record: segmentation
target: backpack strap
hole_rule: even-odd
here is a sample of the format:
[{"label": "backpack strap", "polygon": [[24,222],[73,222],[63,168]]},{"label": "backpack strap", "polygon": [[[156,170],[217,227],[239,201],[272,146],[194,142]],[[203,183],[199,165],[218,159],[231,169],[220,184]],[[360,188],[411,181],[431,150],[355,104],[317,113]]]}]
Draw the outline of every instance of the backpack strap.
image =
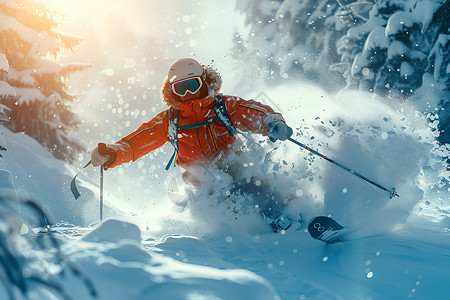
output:
[{"label": "backpack strap", "polygon": [[236,136],[237,132],[237,131],[232,122],[226,110],[226,108],[225,104],[223,100],[223,94],[221,93],[215,97],[216,103],[216,104],[213,108],[216,115],[220,122],[225,126],[232,136]]},{"label": "backpack strap", "polygon": [[215,118],[200,122],[192,124],[186,125],[179,127],[179,131],[194,128],[199,127],[203,125],[205,125],[219,121],[219,120],[216,116]]}]

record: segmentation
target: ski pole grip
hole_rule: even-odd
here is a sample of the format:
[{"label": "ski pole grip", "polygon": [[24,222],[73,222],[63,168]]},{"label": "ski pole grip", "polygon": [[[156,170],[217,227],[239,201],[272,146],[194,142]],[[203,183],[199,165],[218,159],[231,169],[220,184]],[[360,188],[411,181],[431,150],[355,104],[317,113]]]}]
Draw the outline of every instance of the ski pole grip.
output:
[{"label": "ski pole grip", "polygon": [[109,157],[108,161],[103,164],[103,167],[106,171],[110,165],[115,161],[117,155],[115,151],[110,147],[109,147],[104,143],[98,143],[98,151],[100,155],[105,156],[109,156]]},{"label": "ski pole grip", "polygon": [[98,148],[99,154],[103,155],[101,156],[111,155],[111,150],[109,149],[108,148],[105,143],[98,143]]}]

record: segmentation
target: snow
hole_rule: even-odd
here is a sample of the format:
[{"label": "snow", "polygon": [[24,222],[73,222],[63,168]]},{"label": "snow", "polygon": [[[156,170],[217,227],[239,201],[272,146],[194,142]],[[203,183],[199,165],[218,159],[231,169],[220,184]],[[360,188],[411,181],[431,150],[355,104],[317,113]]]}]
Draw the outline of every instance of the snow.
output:
[{"label": "snow", "polygon": [[9,67],[8,61],[5,56],[6,55],[0,54],[0,70],[3,71],[8,71]]},{"label": "snow", "polygon": [[275,13],[278,9],[279,8],[279,4],[275,2],[270,2],[272,3],[267,2],[257,8],[260,9],[260,13],[264,15],[276,15]]},{"label": "snow", "polygon": [[2,25],[2,30],[11,30],[15,32],[22,38],[32,46],[30,52],[27,54],[37,58],[44,54],[48,52],[52,52],[59,47],[55,40],[47,33],[43,31],[39,32],[26,26],[19,22],[13,17],[5,15],[0,12],[0,22]]},{"label": "snow", "polygon": [[407,12],[396,12],[389,18],[386,27],[386,35],[388,36],[395,35],[399,33],[404,31],[408,31],[415,23],[416,21],[415,16],[413,13]]},{"label": "snow", "polygon": [[[68,222],[80,224],[88,224],[94,220],[94,215],[87,210],[83,210],[84,201],[74,202],[69,187],[71,178],[76,174],[76,170],[61,161],[57,160],[49,153],[35,140],[22,133],[13,133],[1,125],[0,130],[2,136],[6,141],[6,151],[2,152],[4,158],[0,158],[4,169],[9,170],[13,176],[14,184],[18,192],[28,194],[37,199],[45,200],[45,205],[51,207],[52,213],[57,217],[57,221],[63,220]],[[86,182],[86,178],[81,176],[79,183],[80,192],[84,195],[85,198],[94,197],[94,193],[86,188],[94,189],[94,185],[90,182]]]},{"label": "snow", "polygon": [[3,96],[15,96],[17,95],[15,90],[6,82],[2,81],[0,81],[0,95]]},{"label": "snow", "polygon": [[385,34],[385,28],[380,26],[372,30],[370,34],[368,36],[364,46],[364,51],[367,51],[378,48],[385,49],[389,47],[389,40]]},{"label": "snow", "polygon": [[362,53],[358,53],[355,57],[354,61],[353,62],[351,70],[351,74],[354,76],[358,73],[365,67],[366,67],[369,62],[368,61],[363,55]]},{"label": "snow", "polygon": [[30,70],[17,71],[14,69],[9,69],[9,78],[13,81],[17,81],[21,82],[26,85],[28,85],[35,86],[37,82],[36,81],[36,80],[32,75],[34,72]]},{"label": "snow", "polygon": [[42,59],[37,64],[35,68],[41,73],[60,74],[60,73],[63,68],[63,66],[58,63],[54,62],[54,61]]},{"label": "snow", "polygon": [[84,241],[93,242],[103,242],[115,243],[119,242],[124,239],[131,240],[140,243],[141,241],[141,235],[139,229],[136,225],[118,221],[116,220],[106,220],[100,227],[86,235],[83,239]]},{"label": "snow", "polygon": [[[16,93],[14,89],[8,83],[4,81],[0,81],[0,97],[16,96]],[[4,54],[0,54],[0,73],[4,72],[8,73],[9,68],[9,64],[7,59]],[[11,109],[1,103],[0,104],[0,122],[4,121],[2,116],[8,111]],[[0,136],[0,146],[3,146],[1,142],[4,140]]]},{"label": "snow", "polygon": [[[315,4],[311,1],[245,1],[235,3],[251,22],[261,21],[262,27],[239,28],[230,9],[215,15],[217,3],[202,2],[184,7],[181,14],[171,9],[158,10],[154,3],[146,10],[140,5],[122,4],[120,16],[131,15],[132,21],[121,23],[109,33],[98,30],[102,24],[99,10],[114,16],[111,3],[98,10],[78,10],[88,22],[77,20],[75,30],[95,33],[87,39],[102,42],[105,52],[90,42],[86,54],[99,74],[80,77],[71,83],[80,85],[82,99],[76,103],[85,131],[78,137],[89,145],[116,140],[161,110],[157,93],[159,81],[148,77],[163,74],[172,56],[194,55],[206,63],[210,60],[218,64],[226,83],[223,92],[250,99],[259,94],[280,111],[294,131],[293,138],[388,188],[395,187],[400,196],[390,200],[387,193],[289,142],[269,143],[266,138],[241,135],[246,154],[240,162],[249,184],[254,173],[261,178],[252,183],[258,188],[270,182],[282,196],[288,217],[301,220],[282,233],[274,233],[258,213],[259,205],[253,198],[230,193],[231,177],[219,172],[213,173],[204,193],[197,194],[183,184],[180,167],[163,170],[173,150],[170,143],[132,164],[105,171],[105,219],[99,223],[98,168],[88,167],[76,178],[81,197],[75,201],[70,191],[70,181],[80,169],[53,158],[38,142],[23,134],[12,132],[0,125],[0,145],[7,151],[0,151],[0,261],[9,249],[18,265],[0,263],[0,299],[9,299],[10,290],[19,299],[286,299],[449,299],[450,197],[448,187],[450,172],[447,165],[450,147],[436,143],[445,114],[437,115],[439,103],[448,98],[445,46],[450,35],[442,33],[426,53],[419,42],[411,48],[395,38],[399,32],[411,28],[427,33],[433,14],[444,1],[399,0],[346,4],[352,11],[360,5],[363,20],[349,29],[333,15],[337,2]],[[368,66],[386,60],[383,49],[387,49],[387,65],[406,56],[393,72],[406,79],[418,68],[428,67],[412,101],[392,98],[379,98],[369,93],[348,91],[329,94],[318,88],[298,82],[290,67],[298,63],[307,73],[319,67],[325,70],[321,78],[329,85],[326,56],[330,54],[334,41],[345,34],[340,46],[350,46],[342,55],[353,76],[375,80],[380,68]],[[327,245],[313,239],[305,231],[305,223],[315,215],[330,215],[350,230],[346,242]],[[243,47],[249,47],[250,55],[263,59],[261,68],[250,74],[248,65],[261,65],[250,59],[240,68],[230,62],[226,30],[251,38],[244,38]],[[5,29],[12,28],[33,45],[31,56],[53,49],[55,45],[47,36],[26,28],[10,17],[0,14],[0,21]],[[9,68],[5,57],[0,55],[0,72],[7,71],[10,79],[34,86],[33,69],[20,72]],[[6,82],[0,81],[1,95],[18,95],[20,103],[42,98],[42,94],[24,88],[13,90]],[[27,203],[32,199],[42,206],[55,225],[50,228],[34,220]],[[54,73],[77,67],[44,61],[34,69]],[[23,279],[29,289],[26,294],[4,276],[4,266],[11,268],[16,278]],[[158,38],[156,44],[141,35],[125,40],[107,40],[138,32],[149,34]],[[271,87],[260,85],[259,79],[270,73]],[[275,85],[278,75],[291,84]],[[79,1],[72,4],[71,15],[81,7]],[[12,0],[0,0],[3,5],[17,5]],[[61,253],[50,240],[56,237]],[[202,19],[201,10],[207,11],[209,19]],[[230,90],[230,81],[242,82]],[[211,52],[211,43],[222,46]],[[132,52],[125,49],[128,44],[135,45]],[[155,20],[166,29],[153,27]],[[0,103],[0,113],[8,109]],[[325,28],[319,24],[325,16]],[[139,14],[146,15],[143,24]],[[410,58],[424,63],[417,65]]]},{"label": "snow", "polygon": [[[435,81],[438,81],[441,76],[441,70],[443,62],[443,59],[441,55],[440,56],[441,52],[444,52],[445,45],[450,39],[450,35],[439,34],[437,42],[436,43],[432,49],[431,49],[429,57],[434,59],[434,73],[433,73]],[[446,75],[448,76],[448,71]]]},{"label": "snow", "polygon": [[402,62],[400,69],[400,75],[406,78],[409,76],[407,75],[411,75],[415,72],[415,68],[412,65],[407,62]]},{"label": "snow", "polygon": [[421,32],[424,33],[427,29],[429,24],[433,19],[433,15],[439,7],[442,4],[436,1],[421,1],[419,2],[418,2],[414,10],[415,17],[422,25]]},{"label": "snow", "polygon": [[408,55],[410,51],[409,49],[403,42],[399,41],[393,41],[389,47],[388,50],[388,59],[394,59],[400,56],[406,56]]},{"label": "snow", "polygon": [[385,25],[386,21],[380,18],[372,18],[367,22],[350,28],[347,32],[347,37],[357,40],[362,40],[364,36],[370,33],[373,28],[377,28]]},{"label": "snow", "polygon": [[17,95],[18,99],[17,98],[17,103],[21,104],[28,103],[35,101],[44,101],[47,99],[38,89],[32,88],[23,88],[15,87],[14,89]]},{"label": "snow", "polygon": [[2,170],[2,172],[0,172],[0,190],[15,190],[12,178],[11,173],[6,171],[7,170]]},{"label": "snow", "polygon": [[[140,233],[136,225],[115,220],[108,220],[95,229],[81,241],[73,241],[65,245],[68,257],[76,257],[76,261],[85,267],[86,273],[96,278],[95,286],[99,295],[98,299],[228,299],[231,293],[237,295],[236,299],[273,299],[277,298],[270,284],[263,278],[249,271],[232,269],[221,270],[221,269],[180,262],[163,254],[159,254],[160,250],[150,247],[155,250],[147,250],[141,246],[141,238],[134,235]],[[177,240],[177,247],[188,250],[199,250],[200,254],[205,252],[205,248],[192,248],[189,237],[184,237]],[[75,289],[68,279],[67,289],[78,299],[88,299],[89,295],[83,290]],[[170,243],[171,239],[167,238],[157,246],[163,248]],[[90,236],[95,236],[95,242],[91,240]]]},{"label": "snow", "polygon": [[[237,197],[225,201],[219,196],[226,192],[230,182],[226,176],[216,183],[213,195],[193,198],[186,209],[171,203],[177,195],[166,195],[166,186],[156,183],[150,187],[154,192],[135,207],[123,199],[116,199],[115,189],[129,181],[123,171],[108,170],[105,176],[111,180],[105,187],[105,221],[98,224],[97,174],[85,170],[79,177],[78,185],[82,195],[78,201],[73,198],[67,185],[76,172],[73,167],[55,159],[30,137],[0,127],[7,149],[2,154],[3,167],[11,173],[18,193],[32,195],[48,208],[57,224],[51,229],[58,235],[64,257],[79,268],[79,276],[69,271],[62,276],[52,267],[54,279],[75,299],[298,299],[444,299],[450,297],[450,287],[445,283],[450,274],[449,245],[450,204],[447,190],[435,188],[440,179],[449,177],[439,155],[445,156],[448,150],[437,147],[427,119],[406,103],[389,102],[362,92],[349,92],[330,95],[315,87],[296,84],[266,89],[267,96],[277,101],[287,121],[295,130],[294,138],[387,187],[396,187],[400,197],[392,199],[384,192],[288,142],[269,143],[263,138],[257,140],[260,147],[251,152],[252,160],[242,165],[250,172],[256,167],[264,174],[267,168],[273,168],[267,176],[281,191],[298,195],[288,204],[287,213],[291,217],[301,213],[306,223],[312,216],[330,214],[345,226],[358,228],[347,242],[328,245],[312,239],[298,223],[283,233],[273,233],[251,206],[246,208],[248,200]],[[258,157],[267,151],[276,164],[258,165]],[[30,299],[41,299],[50,292],[44,287],[35,290]],[[238,215],[229,210],[231,203],[242,210]],[[165,164],[160,158],[150,156],[156,165]],[[44,256],[41,265],[50,267]],[[176,169],[171,168],[175,178],[179,178]],[[0,297],[5,288],[0,283]],[[177,196],[184,197],[182,188]]]}]

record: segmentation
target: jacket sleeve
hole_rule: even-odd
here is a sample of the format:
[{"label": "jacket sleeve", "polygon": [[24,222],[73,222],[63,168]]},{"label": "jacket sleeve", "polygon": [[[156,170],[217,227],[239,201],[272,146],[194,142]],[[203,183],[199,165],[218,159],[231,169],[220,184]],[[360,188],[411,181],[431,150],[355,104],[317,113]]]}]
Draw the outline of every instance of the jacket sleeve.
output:
[{"label": "jacket sleeve", "polygon": [[107,145],[116,151],[116,159],[109,165],[106,167],[111,168],[131,161],[135,161],[146,154],[160,147],[169,141],[168,136],[168,115],[167,111],[163,111],[147,123],[142,124],[139,128],[114,144]]},{"label": "jacket sleeve", "polygon": [[276,112],[269,106],[253,100],[245,100],[238,97],[224,96],[224,100],[226,104],[228,114],[235,127],[242,131],[257,133],[266,136],[268,135],[268,124],[271,122],[275,122],[279,121],[285,123],[283,116],[279,113]]}]

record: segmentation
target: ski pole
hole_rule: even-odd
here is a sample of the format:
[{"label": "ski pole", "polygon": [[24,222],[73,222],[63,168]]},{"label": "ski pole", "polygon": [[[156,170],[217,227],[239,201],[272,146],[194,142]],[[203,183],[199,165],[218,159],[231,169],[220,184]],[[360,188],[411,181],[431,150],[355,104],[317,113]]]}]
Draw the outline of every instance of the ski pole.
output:
[{"label": "ski pole", "polygon": [[[76,179],[79,174],[87,167],[92,164],[90,160],[73,178],[71,182],[71,189],[73,196],[77,199],[79,198],[81,194],[78,190],[76,183]],[[103,170],[103,166],[101,166],[100,169],[100,221],[102,221],[103,217]]]},{"label": "ski pole", "polygon": [[100,166],[100,221],[102,221],[103,217],[103,166]]},{"label": "ski pole", "polygon": [[399,194],[396,192],[395,187],[391,189],[386,188],[362,175],[339,163],[334,160],[329,158],[324,155],[297,141],[291,138],[288,138],[288,140],[301,147],[307,150],[316,155],[321,157],[326,160],[343,169],[352,174],[377,187],[389,193],[389,197],[392,199],[394,197],[399,197]]}]

